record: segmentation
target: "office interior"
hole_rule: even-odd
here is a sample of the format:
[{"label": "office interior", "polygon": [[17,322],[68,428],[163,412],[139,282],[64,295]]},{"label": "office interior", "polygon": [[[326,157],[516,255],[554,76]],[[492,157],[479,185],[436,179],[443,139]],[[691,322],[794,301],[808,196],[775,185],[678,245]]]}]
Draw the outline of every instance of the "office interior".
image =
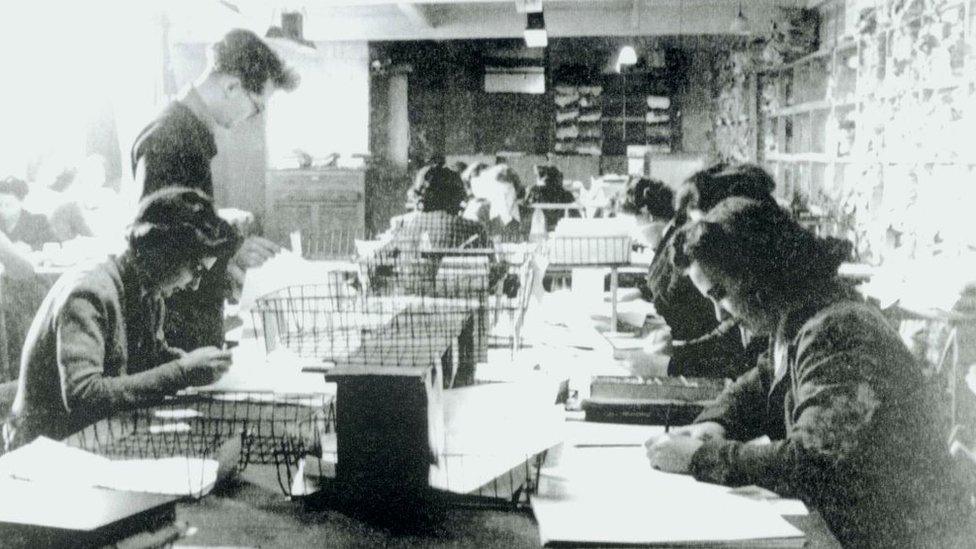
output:
[{"label": "office interior", "polygon": [[[976,239],[970,220],[976,201],[976,80],[976,0],[215,0],[137,3],[105,2],[12,2],[0,8],[5,79],[0,104],[0,176],[25,182],[22,210],[52,221],[46,241],[13,243],[27,263],[4,264],[0,292],[0,417],[14,406],[25,342],[45,298],[66,274],[118,250],[142,196],[133,174],[132,145],[151,119],[206,72],[212,45],[231,29],[251,29],[301,78],[297,89],[274,93],[257,115],[214,131],[213,204],[241,234],[258,236],[281,248],[262,265],[251,268],[223,310],[233,365],[221,383],[176,395],[151,408],[120,411],[64,441],[46,441],[25,458],[0,455],[0,479],[37,484],[0,492],[0,533],[27,546],[116,543],[115,536],[142,547],[523,546],[578,544],[841,547],[815,506],[767,490],[758,498],[662,481],[660,494],[635,495],[626,475],[650,471],[645,441],[693,422],[732,382],[738,371],[674,372],[658,338],[666,323],[641,291],[668,221],[635,219],[624,207],[627,186],[643,176],[678,194],[690,176],[719,163],[756,165],[772,176],[774,201],[807,232],[848,242],[851,250],[837,274],[882,312],[951,416],[946,451],[972,488],[976,483]],[[501,164],[527,190],[538,184],[540,166],[556,168],[569,198],[558,205],[519,197],[507,205],[517,228],[495,239],[491,253],[432,251],[427,234],[421,250],[441,262],[428,290],[376,298],[354,314],[331,301],[337,279],[349,293],[378,288],[372,254],[413,206],[407,196],[418,172],[435,164],[462,173],[480,162],[488,173]],[[71,505],[15,507],[35,496],[115,511],[77,521],[51,519],[73,514]],[[557,507],[563,474],[572,476],[587,505]],[[65,202],[75,202],[86,228],[75,230],[52,222]],[[628,509],[645,505],[677,526],[622,527],[645,519]],[[721,512],[733,508],[712,532],[681,514]],[[105,500],[106,482],[123,494],[155,492],[156,499]],[[78,475],[38,471],[46,452],[61,470],[79,462]],[[105,474],[103,457],[127,462],[127,473]],[[466,287],[464,297],[434,295],[449,285]],[[488,271],[501,260],[505,264],[504,285]],[[115,477],[83,486],[70,476]],[[506,199],[485,195],[491,213]],[[404,311],[421,327],[402,327]]]}]

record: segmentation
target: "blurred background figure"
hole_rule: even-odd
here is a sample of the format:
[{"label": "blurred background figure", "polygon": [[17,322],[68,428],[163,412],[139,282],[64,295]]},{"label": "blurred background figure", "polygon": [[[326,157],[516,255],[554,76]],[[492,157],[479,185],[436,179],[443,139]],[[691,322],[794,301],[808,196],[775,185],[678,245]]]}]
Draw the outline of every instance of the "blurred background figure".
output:
[{"label": "blurred background figure", "polygon": [[635,176],[630,179],[627,186],[625,199],[622,205],[623,215],[632,217],[634,225],[631,235],[636,245],[642,248],[655,249],[659,243],[666,227],[675,215],[674,203],[674,193],[666,184],[661,181],[649,178]]},{"label": "blurred background figure", "polygon": [[471,196],[464,213],[465,218],[481,223],[487,230],[491,239],[509,241],[521,237],[522,227],[519,203],[519,191],[522,187],[520,179],[513,169],[504,163],[486,169],[479,175],[471,180]]},{"label": "blurred background figure", "polygon": [[50,214],[50,224],[58,241],[68,241],[78,237],[112,236],[119,233],[123,228],[124,223],[116,207],[118,200],[118,194],[107,186],[105,159],[100,155],[94,154],[87,157],[78,168],[72,181],[61,193],[60,202]]},{"label": "blurred background figure", "polygon": [[40,250],[45,243],[52,242],[57,240],[45,215],[25,211],[24,202],[28,194],[29,188],[26,182],[14,177],[8,177],[0,182],[0,228],[7,237],[25,251]]},{"label": "blurred background figure", "polygon": [[[571,204],[577,201],[575,196],[563,186],[563,174],[558,168],[548,165],[535,165],[536,185],[529,190],[525,202],[528,207],[537,204]],[[560,220],[568,214],[565,210],[553,209],[539,210],[544,218],[546,233],[551,232]],[[579,217],[578,211],[569,211],[570,217]],[[533,212],[533,223],[535,223],[535,213]],[[530,207],[526,210],[532,211]]]}]

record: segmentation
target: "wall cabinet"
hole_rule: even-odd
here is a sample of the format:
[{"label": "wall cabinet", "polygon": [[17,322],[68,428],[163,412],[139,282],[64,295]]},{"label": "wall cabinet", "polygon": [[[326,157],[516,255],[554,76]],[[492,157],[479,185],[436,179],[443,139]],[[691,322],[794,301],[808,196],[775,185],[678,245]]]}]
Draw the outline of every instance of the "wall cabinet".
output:
[{"label": "wall cabinet", "polygon": [[306,257],[317,258],[337,257],[351,254],[354,250],[353,239],[362,237],[365,232],[364,183],[364,171],[349,169],[299,169],[295,170],[269,170],[266,189],[267,220],[266,233],[270,238],[283,245],[289,244],[289,234],[296,230],[301,232],[303,253]]}]

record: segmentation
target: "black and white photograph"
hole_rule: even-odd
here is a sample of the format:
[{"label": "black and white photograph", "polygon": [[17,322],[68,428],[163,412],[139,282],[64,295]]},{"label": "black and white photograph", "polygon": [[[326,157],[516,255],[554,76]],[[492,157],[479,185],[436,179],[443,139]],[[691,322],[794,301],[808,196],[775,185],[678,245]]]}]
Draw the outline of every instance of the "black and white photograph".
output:
[{"label": "black and white photograph", "polygon": [[0,13],[0,549],[264,549],[305,547],[532,548],[550,547],[976,549],[976,0],[4,0]]}]

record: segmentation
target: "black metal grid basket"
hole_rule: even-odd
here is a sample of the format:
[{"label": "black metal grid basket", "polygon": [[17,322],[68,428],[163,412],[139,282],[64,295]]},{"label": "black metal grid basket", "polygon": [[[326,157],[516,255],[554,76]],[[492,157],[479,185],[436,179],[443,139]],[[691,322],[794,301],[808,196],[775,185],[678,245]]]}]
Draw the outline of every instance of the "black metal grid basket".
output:
[{"label": "black metal grid basket", "polygon": [[[514,509],[526,507],[529,503],[529,497],[537,492],[541,470],[550,451],[544,450],[537,453],[527,454],[521,462],[497,474],[490,480],[462,492],[457,491],[457,483],[452,482],[452,469],[464,469],[466,461],[479,461],[495,457],[447,452],[438,455],[438,462],[443,464],[442,472],[433,479],[427,497],[435,497],[463,507],[510,508]],[[281,454],[290,458],[277,463],[279,483],[285,494],[291,497],[298,497],[338,491],[336,472],[338,464],[335,430],[323,430],[315,443],[295,437],[281,443],[288,450]]]},{"label": "black metal grid basket", "polygon": [[395,366],[404,364],[415,365],[431,360],[430,349],[443,348],[442,340],[451,336],[469,314],[476,319],[474,325],[478,354],[477,361],[485,361],[490,333],[503,317],[510,324],[503,341],[517,351],[524,320],[536,274],[535,260],[540,252],[539,246],[510,244],[495,250],[435,250],[387,255],[357,261],[357,273],[333,272],[323,283],[290,286],[258,298],[252,312],[254,326],[263,334],[266,351],[285,348],[303,358],[334,364]]},{"label": "black metal grid basket", "polygon": [[176,457],[216,459],[223,469],[243,470],[248,464],[273,464],[277,466],[293,463],[296,458],[290,453],[294,440],[314,441],[319,439],[318,430],[328,430],[334,422],[335,409],[332,395],[293,395],[253,392],[243,393],[209,392],[169,397],[160,405],[129,410],[99,421],[65,440],[69,444],[114,459],[156,459]]}]

